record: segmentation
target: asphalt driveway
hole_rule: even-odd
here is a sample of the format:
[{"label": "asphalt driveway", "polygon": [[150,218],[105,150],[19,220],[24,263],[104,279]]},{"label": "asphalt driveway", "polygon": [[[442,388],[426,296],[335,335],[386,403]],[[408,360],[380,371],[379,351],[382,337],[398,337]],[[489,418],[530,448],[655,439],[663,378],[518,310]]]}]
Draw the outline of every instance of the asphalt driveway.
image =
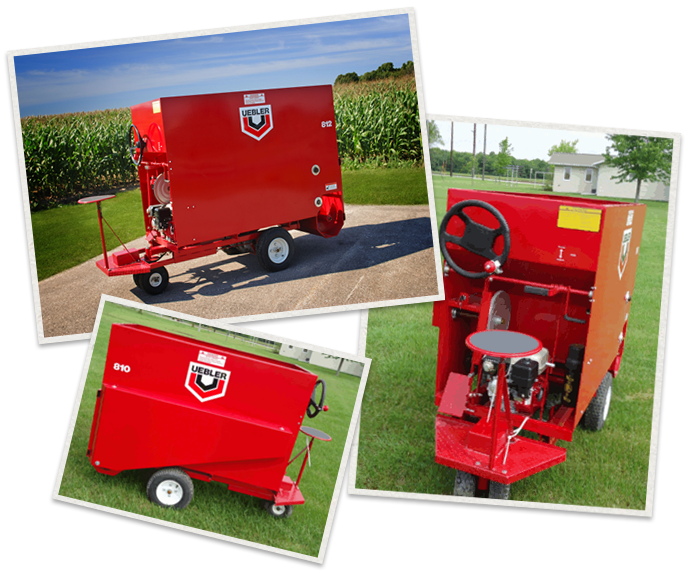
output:
[{"label": "asphalt driveway", "polygon": [[[205,318],[242,320],[266,318],[290,312],[319,313],[340,310],[347,306],[371,304],[375,306],[394,300],[437,296],[436,258],[432,246],[432,232],[428,206],[346,206],[346,224],[336,238],[327,239],[300,232],[292,232],[295,242],[295,257],[290,267],[284,271],[269,273],[262,268],[254,254],[228,256],[220,251],[211,256],[167,266],[171,283],[162,294],[153,296],[136,287],[131,276],[108,277],[95,266],[96,258],[40,282],[39,289],[44,338],[90,333],[93,328],[101,293]],[[146,246],[145,238],[128,243],[128,248]]]}]

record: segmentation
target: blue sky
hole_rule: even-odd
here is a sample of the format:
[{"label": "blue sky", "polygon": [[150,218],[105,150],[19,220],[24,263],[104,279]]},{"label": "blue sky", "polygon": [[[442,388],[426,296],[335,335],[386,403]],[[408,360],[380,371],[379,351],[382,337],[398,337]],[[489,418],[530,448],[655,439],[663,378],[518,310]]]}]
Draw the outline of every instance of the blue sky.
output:
[{"label": "blue sky", "polygon": [[18,56],[14,57],[20,116],[63,113],[125,107],[166,96],[254,90],[333,83],[338,74],[354,71],[359,74],[375,69],[385,62],[392,62],[396,66],[413,59],[408,14],[183,38]]}]

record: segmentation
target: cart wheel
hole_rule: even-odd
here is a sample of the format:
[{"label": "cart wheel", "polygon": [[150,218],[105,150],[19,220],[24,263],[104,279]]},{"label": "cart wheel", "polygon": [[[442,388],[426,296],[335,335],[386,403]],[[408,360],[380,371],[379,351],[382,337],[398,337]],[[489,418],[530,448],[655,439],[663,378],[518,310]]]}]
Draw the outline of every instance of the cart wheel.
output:
[{"label": "cart wheel", "polygon": [[456,475],[453,494],[454,496],[475,497],[477,486],[477,477],[474,475],[464,471],[457,470]]},{"label": "cart wheel", "polygon": [[141,278],[142,274],[134,274],[133,277],[134,282],[137,287],[141,289],[143,289],[141,285]]},{"label": "cart wheel", "polygon": [[269,272],[282,270],[288,267],[293,257],[294,251],[294,242],[292,236],[284,229],[279,227],[275,227],[264,231],[258,239],[256,245],[256,252],[261,265]]},{"label": "cart wheel", "polygon": [[288,518],[292,515],[293,509],[293,505],[278,505],[270,501],[265,502],[265,507],[270,516],[278,518]]},{"label": "cart wheel", "polygon": [[188,506],[192,499],[194,490],[191,478],[181,468],[165,468],[157,471],[151,476],[147,485],[147,495],[152,502],[164,508],[170,508],[183,509]]},{"label": "cart wheel", "polygon": [[138,286],[149,294],[154,295],[162,293],[166,288],[169,282],[169,275],[165,267],[159,267],[149,272],[138,275],[139,277]]},{"label": "cart wheel", "polygon": [[490,499],[509,500],[510,495],[511,484],[504,484],[490,480],[489,485],[489,492],[488,496]]},{"label": "cart wheel", "polygon": [[585,412],[582,420],[584,428],[591,431],[598,431],[602,429],[607,418],[611,400],[613,378],[611,373],[607,372],[600,384],[596,393]]}]

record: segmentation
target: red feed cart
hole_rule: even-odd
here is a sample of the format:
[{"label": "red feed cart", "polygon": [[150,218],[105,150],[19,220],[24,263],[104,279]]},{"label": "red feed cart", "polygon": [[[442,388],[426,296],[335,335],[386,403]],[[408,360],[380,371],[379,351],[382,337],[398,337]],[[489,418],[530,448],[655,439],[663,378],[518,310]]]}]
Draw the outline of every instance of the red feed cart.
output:
[{"label": "red feed cart", "polygon": [[[102,387],[98,393],[87,454],[91,463],[100,474],[115,475],[124,470],[155,469],[147,485],[147,494],[151,501],[163,507],[185,508],[194,496],[192,479],[224,483],[232,490],[264,499],[267,511],[274,517],[290,517],[294,506],[306,502],[298,486],[315,439],[330,441],[328,434],[302,425],[305,414],[311,418],[328,409],[324,404],[325,383],[315,375],[295,365],[234,350],[141,326],[113,324],[111,332]],[[296,482],[286,475],[287,466],[304,452],[305,456]],[[300,431],[309,438],[309,444],[291,460],[291,455]]]},{"label": "red feed cart", "polygon": [[109,195],[84,198],[79,203],[97,203],[103,255],[96,265],[109,276],[133,275],[137,286],[150,294],[158,294],[166,288],[169,277],[164,265],[206,256],[222,250],[229,254],[254,252],[263,267],[271,272],[288,268],[294,253],[294,242],[288,230],[300,230],[327,238],[337,236],[345,219],[331,85],[310,87],[162,98],[131,107],[130,155],[138,170],[148,247],[140,249],[126,249],[107,256],[101,202],[115,196]]},{"label": "red feed cart", "polygon": [[445,301],[435,302],[433,323],[440,328],[436,386],[436,462],[457,469],[454,495],[508,499],[512,483],[566,460],[566,450],[556,445],[556,440],[570,441],[579,421],[587,430],[601,430],[608,415],[613,384],[622,358],[645,214],[645,205],[582,198],[449,189],[447,213],[441,224],[440,243],[444,259]]}]

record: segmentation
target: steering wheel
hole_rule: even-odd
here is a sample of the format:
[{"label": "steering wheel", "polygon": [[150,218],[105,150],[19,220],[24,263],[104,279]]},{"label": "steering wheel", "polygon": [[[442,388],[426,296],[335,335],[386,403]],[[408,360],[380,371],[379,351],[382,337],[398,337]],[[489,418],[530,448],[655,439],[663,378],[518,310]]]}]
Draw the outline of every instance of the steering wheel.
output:
[{"label": "steering wheel", "polygon": [[[485,278],[492,274],[494,266],[499,267],[505,263],[508,257],[510,249],[510,229],[503,215],[491,204],[478,200],[466,200],[453,205],[443,219],[440,228],[439,236],[441,251],[445,259],[454,271],[467,278]],[[481,272],[471,272],[463,269],[452,259],[446,246],[447,241],[484,258],[494,265]],[[472,220],[464,211],[467,207],[479,207],[489,212],[499,221],[499,227],[495,229],[489,228]],[[454,216],[458,216],[465,224],[465,229],[462,237],[454,236],[447,232],[447,227],[450,221]],[[499,235],[503,237],[504,243],[503,251],[500,256],[494,252],[493,247]]]},{"label": "steering wheel", "polygon": [[[140,166],[142,159],[144,150],[146,147],[146,141],[142,139],[138,130],[134,124],[131,124],[129,130],[128,143],[129,141],[129,154],[131,159],[136,166]],[[136,137],[136,140],[133,146],[133,133]],[[138,149],[139,153],[138,157],[135,156]]]},{"label": "steering wheel", "polygon": [[[322,410],[328,410],[328,407],[324,406],[326,387],[325,381],[319,378],[315,384],[307,409],[307,415],[309,418],[313,418],[317,416]],[[319,402],[316,401],[316,396],[317,386],[321,383],[321,394]]]}]

